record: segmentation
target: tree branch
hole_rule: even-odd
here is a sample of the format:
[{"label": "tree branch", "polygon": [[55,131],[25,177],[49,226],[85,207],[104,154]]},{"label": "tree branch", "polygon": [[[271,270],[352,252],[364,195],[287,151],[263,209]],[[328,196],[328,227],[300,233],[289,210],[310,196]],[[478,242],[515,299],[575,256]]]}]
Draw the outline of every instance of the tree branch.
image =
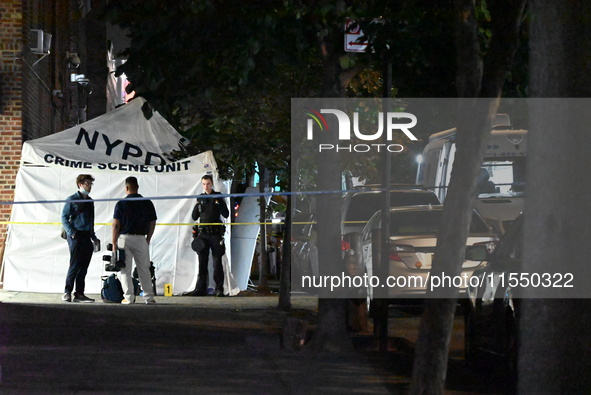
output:
[{"label": "tree branch", "polygon": [[492,19],[492,38],[490,44],[490,50],[485,60],[483,76],[483,83],[480,95],[482,97],[499,97],[505,80],[512,64],[514,56],[518,46],[520,32],[521,18],[525,8],[526,0],[497,0],[488,3]]}]

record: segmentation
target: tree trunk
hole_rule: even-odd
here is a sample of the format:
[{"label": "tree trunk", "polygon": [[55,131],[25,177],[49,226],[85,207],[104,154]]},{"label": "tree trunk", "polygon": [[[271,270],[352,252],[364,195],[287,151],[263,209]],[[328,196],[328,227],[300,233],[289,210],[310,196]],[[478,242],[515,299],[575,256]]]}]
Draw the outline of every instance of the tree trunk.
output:
[{"label": "tree trunk", "polygon": [[[454,5],[458,19],[456,45],[458,60],[458,93],[460,97],[474,97],[479,93],[492,99],[475,101],[470,99],[461,99],[457,129],[456,155],[442,217],[442,225],[437,236],[437,247],[431,273],[438,276],[444,272],[450,276],[459,275],[464,258],[466,242],[472,215],[472,201],[476,187],[476,181],[490,129],[490,122],[496,113],[503,81],[516,49],[520,23],[525,1],[506,0],[495,2],[491,9],[493,35],[489,53],[483,70],[480,61],[474,5],[472,0],[457,0]],[[444,392],[449,347],[456,304],[457,290],[440,288],[433,292],[429,292],[422,318],[415,353],[411,394],[438,394]],[[490,77],[482,79],[483,74]]]},{"label": "tree trunk", "polygon": [[[287,197],[286,214],[283,239],[283,247],[280,274],[280,287],[279,292],[278,307],[280,310],[287,311],[291,309],[291,258],[292,250],[291,246],[292,206],[293,201],[292,196],[288,195]],[[288,187],[287,191],[291,191],[291,178],[290,176]]]},{"label": "tree trunk", "polygon": [[[460,275],[461,265],[464,260],[466,242],[472,214],[472,200],[476,187],[476,181],[479,167],[482,161],[485,138],[490,130],[488,121],[496,110],[496,106],[490,105],[491,113],[483,112],[482,105],[474,109],[473,115],[461,119],[457,130],[457,150],[442,217],[442,225],[438,233],[435,257],[431,272],[432,276],[441,276],[443,272],[450,277]],[[438,288],[433,292],[428,292],[429,299],[425,300],[425,307],[421,321],[415,352],[411,393],[416,394],[436,394],[443,393],[447,369],[448,352],[457,300],[457,289]],[[470,114],[468,106],[460,114]]]},{"label": "tree trunk", "polygon": [[[335,273],[334,265],[342,265],[340,244],[341,240],[341,213],[339,209],[334,209],[341,206],[341,195],[325,194],[319,196],[317,204],[317,234],[318,256],[320,275]],[[325,292],[318,300],[319,312],[317,329],[313,336],[310,346],[314,352],[335,352],[350,349],[352,345],[346,331],[346,299],[333,299]],[[321,41],[321,52],[324,56],[324,85],[322,95],[326,98],[344,97],[346,84],[341,79],[342,70],[339,64],[339,51],[331,45],[336,42],[342,45],[342,41],[330,36]],[[322,191],[333,191],[341,189],[341,169],[338,152],[331,150],[317,154],[318,189]],[[337,133],[322,133],[321,143],[338,144]],[[342,31],[334,27],[332,34],[341,38]],[[338,130],[337,125],[332,125],[333,130]]]},{"label": "tree trunk", "polygon": [[[565,99],[569,97],[591,97],[591,79],[589,64],[591,41],[588,22],[591,15],[591,5],[587,3],[559,0],[535,0],[531,2],[530,87],[531,95],[535,97],[564,99],[534,99],[531,105],[524,235],[523,272],[554,273],[575,273],[573,290],[580,294],[582,290],[588,289],[589,270],[589,235],[591,231],[591,188],[589,181],[591,134],[588,129],[591,122],[589,111],[590,99]],[[589,393],[591,389],[591,327],[586,323],[591,311],[589,296],[584,299],[568,299],[567,289],[561,290],[556,299],[539,299],[538,289],[527,288],[525,292],[521,312],[519,341],[518,393]]]}]

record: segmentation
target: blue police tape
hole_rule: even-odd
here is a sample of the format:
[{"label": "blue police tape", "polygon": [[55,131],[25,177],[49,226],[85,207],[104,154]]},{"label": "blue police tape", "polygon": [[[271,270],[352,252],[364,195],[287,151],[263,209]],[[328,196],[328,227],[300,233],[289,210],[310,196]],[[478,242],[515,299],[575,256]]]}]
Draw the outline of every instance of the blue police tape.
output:
[{"label": "blue police tape", "polygon": [[[358,192],[370,190],[373,191],[385,191],[385,188],[377,188],[373,187],[365,189],[363,187],[358,189],[330,191],[311,191],[289,192],[270,192],[248,193],[219,194],[213,195],[196,195],[174,196],[148,197],[125,198],[131,200],[175,200],[193,198],[214,198],[239,197],[284,196],[309,195],[334,194],[345,194],[351,192]],[[39,204],[63,203],[67,200],[42,200],[38,201],[0,201],[0,205]],[[93,199],[94,202],[100,202],[119,201],[124,197],[113,198]],[[447,186],[434,186],[430,187],[419,185],[415,185],[416,189],[422,189],[426,190],[438,188],[447,188]],[[68,202],[83,202],[86,200],[68,200]],[[413,189],[410,185],[401,189]],[[498,186],[513,184],[496,184]]]},{"label": "blue police tape", "polygon": [[[326,194],[341,194],[349,192],[354,192],[360,190],[340,190],[338,191],[316,191],[294,192],[271,192],[232,194],[199,195],[170,196],[148,197],[127,197],[126,200],[174,200],[194,198],[210,198],[243,197],[282,196],[304,195],[307,194],[311,195]],[[66,200],[40,200],[38,201],[0,201],[0,205],[40,204],[66,203]],[[119,201],[125,197],[118,197],[116,198],[112,198],[92,199],[93,202],[100,202]],[[84,199],[78,200],[67,200],[67,202],[88,202]]]}]

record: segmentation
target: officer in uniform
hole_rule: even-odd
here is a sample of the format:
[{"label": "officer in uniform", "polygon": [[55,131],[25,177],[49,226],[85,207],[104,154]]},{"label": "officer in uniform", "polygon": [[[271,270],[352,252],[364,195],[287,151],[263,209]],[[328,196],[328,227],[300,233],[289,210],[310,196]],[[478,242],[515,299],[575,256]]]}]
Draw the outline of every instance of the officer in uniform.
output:
[{"label": "officer in uniform", "polygon": [[[192,212],[192,217],[195,221],[199,220],[199,225],[194,226],[194,239],[192,243],[192,248],[197,252],[199,260],[199,268],[197,284],[195,290],[182,294],[188,296],[207,296],[207,286],[209,275],[208,269],[210,249],[213,260],[213,277],[215,284],[215,296],[224,296],[223,282],[224,284],[224,275],[222,263],[222,257],[225,253],[224,237],[225,227],[222,223],[221,216],[225,218],[229,217],[229,210],[223,198],[208,197],[206,198],[198,198],[195,206]],[[207,196],[220,195],[220,193],[213,190],[213,179],[211,175],[204,175],[201,180],[204,191],[201,195]]]}]

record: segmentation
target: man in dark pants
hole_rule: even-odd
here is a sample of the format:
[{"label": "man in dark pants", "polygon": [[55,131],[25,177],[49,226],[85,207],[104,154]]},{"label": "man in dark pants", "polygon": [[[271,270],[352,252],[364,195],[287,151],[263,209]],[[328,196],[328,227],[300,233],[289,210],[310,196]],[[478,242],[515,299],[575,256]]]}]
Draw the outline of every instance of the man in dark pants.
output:
[{"label": "man in dark pants", "polygon": [[[208,268],[210,249],[213,259],[213,277],[215,284],[215,296],[224,296],[223,282],[224,284],[224,275],[222,262],[222,258],[225,253],[224,237],[225,227],[222,223],[220,216],[227,218],[229,215],[229,210],[223,198],[207,197],[209,198],[198,198],[192,213],[192,217],[195,221],[199,220],[198,232],[192,245],[198,254],[199,262],[199,268],[197,284],[195,290],[182,294],[188,296],[206,296],[209,275]],[[209,196],[221,194],[213,190],[213,179],[211,175],[204,175],[201,180],[204,191],[201,195]]]},{"label": "man in dark pants", "polygon": [[[85,286],[85,278],[90,261],[94,250],[93,241],[98,242],[94,230],[94,204],[89,195],[93,185],[94,179],[90,174],[80,174],[75,181],[79,191],[68,197],[63,209],[61,217],[61,221],[67,234],[67,238],[70,254],[70,261],[66,279],[65,290],[62,300],[66,302],[72,302],[72,292],[75,286],[74,302],[91,303],[95,301],[84,294]],[[88,200],[81,202],[75,202],[80,200]]]}]

